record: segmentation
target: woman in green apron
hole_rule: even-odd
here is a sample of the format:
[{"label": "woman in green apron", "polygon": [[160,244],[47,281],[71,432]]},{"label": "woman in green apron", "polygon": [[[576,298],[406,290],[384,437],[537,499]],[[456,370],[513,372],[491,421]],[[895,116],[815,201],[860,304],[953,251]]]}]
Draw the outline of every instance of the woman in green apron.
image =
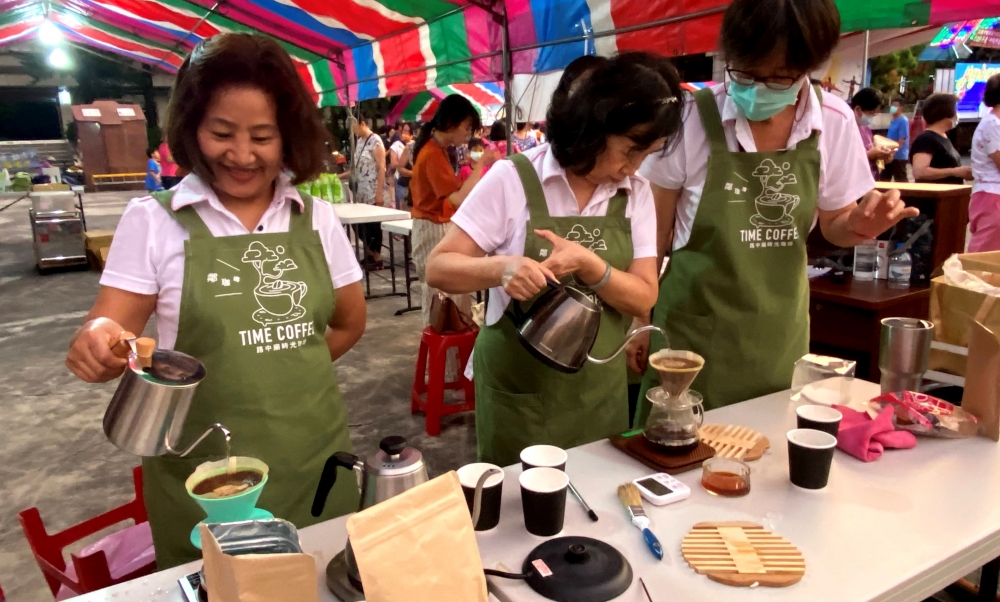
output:
[{"label": "woman in green apron", "polygon": [[[840,99],[809,85],[810,74],[817,71],[829,58],[839,39],[840,17],[833,0],[734,0],[724,15],[719,47],[727,64],[727,83],[700,91],[688,99],[683,140],[670,155],[648,158],[640,172],[651,181],[657,209],[659,257],[673,249],[651,319],[667,331],[672,348],[692,350],[705,358],[705,367],[692,387],[704,394],[706,407],[715,408],[790,387],[794,362],[808,352],[809,332],[806,238],[816,219],[828,241],[847,248],[874,237],[917,210],[905,207],[896,191],[877,193],[851,109]],[[638,338],[628,351],[630,368],[646,372],[637,425],[643,425],[649,409],[643,393],[658,380],[653,370],[646,371],[647,353],[663,346],[656,336]]]},{"label": "woman in green apron", "polygon": [[551,444],[565,448],[581,445],[628,429],[626,372],[623,356],[605,365],[588,363],[578,374],[563,374],[539,362],[520,344],[510,315],[514,304],[530,307],[532,299],[546,287],[546,279],[557,279],[590,292],[603,306],[599,335],[591,353],[598,357],[610,355],[621,343],[633,316],[646,314],[656,297],[655,218],[647,182],[633,174],[646,156],[662,150],[681,125],[678,76],[667,61],[641,53],[588,61],[583,73],[571,64],[547,114],[548,143],[496,164],[465,200],[452,220],[455,226],[431,254],[427,267],[428,285],[456,294],[490,289],[486,322],[477,339],[473,361],[476,390],[476,419],[479,458],[500,465],[515,463],[522,448],[535,444]]},{"label": "woman in green apron", "polygon": [[[299,194],[292,184],[313,178],[323,170],[325,129],[288,55],[269,37],[226,33],[201,42],[178,73],[169,112],[169,138],[177,164],[192,172],[174,190],[131,202],[119,223],[94,307],[72,341],[66,364],[84,381],[103,382],[120,376],[125,364],[107,349],[123,330],[141,332],[155,309],[159,346],[187,353],[203,361],[208,374],[198,388],[183,430],[190,439],[216,421],[232,430],[232,454],[257,458],[269,465],[269,479],[257,506],[301,527],[357,510],[357,490],[350,478],[339,482],[322,518],[312,518],[309,508],[326,458],[333,452],[350,449],[345,409],[331,362],[352,347],[364,332],[366,311],[357,261],[330,205]],[[143,458],[144,496],[160,569],[200,557],[188,539],[194,525],[206,516],[186,492],[184,482],[199,463],[224,457],[224,442],[211,436],[187,457]],[[296,174],[293,181],[284,172],[285,167]]]}]

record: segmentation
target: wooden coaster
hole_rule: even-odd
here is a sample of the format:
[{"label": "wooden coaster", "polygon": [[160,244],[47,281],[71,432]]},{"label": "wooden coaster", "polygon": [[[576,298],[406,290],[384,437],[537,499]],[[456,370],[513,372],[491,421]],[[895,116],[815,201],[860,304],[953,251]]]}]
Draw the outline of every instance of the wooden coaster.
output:
[{"label": "wooden coaster", "polygon": [[615,436],[608,439],[612,445],[629,456],[658,471],[674,475],[689,471],[700,467],[704,461],[715,455],[715,449],[700,441],[698,447],[690,453],[681,455],[663,453],[652,446],[645,438],[640,431],[638,434],[626,437],[622,436]]},{"label": "wooden coaster", "polygon": [[787,587],[800,581],[805,572],[805,561],[799,550],[786,540],[752,522],[707,522],[696,524],[682,541],[682,554],[692,569],[714,581],[727,585],[745,587],[756,585],[768,587]]},{"label": "wooden coaster", "polygon": [[701,427],[699,433],[701,440],[714,448],[718,457],[734,458],[746,461],[754,461],[760,458],[770,445],[768,439],[758,432],[748,428],[734,425],[710,424]]}]

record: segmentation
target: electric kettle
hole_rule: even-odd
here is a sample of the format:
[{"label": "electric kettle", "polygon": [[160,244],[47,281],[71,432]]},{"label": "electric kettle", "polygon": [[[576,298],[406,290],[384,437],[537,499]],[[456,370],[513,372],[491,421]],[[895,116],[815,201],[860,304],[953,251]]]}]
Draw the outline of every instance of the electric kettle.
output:
[{"label": "electric kettle", "polygon": [[601,306],[598,302],[579,289],[548,280],[548,288],[525,313],[517,302],[512,305],[512,318],[521,342],[532,355],[546,365],[558,371],[571,374],[580,371],[587,361],[599,364],[606,364],[618,356],[633,337],[643,332],[654,330],[666,337],[666,333],[660,328],[650,325],[638,328],[630,332],[621,346],[605,359],[592,358],[589,354],[596,340],[600,326]]}]

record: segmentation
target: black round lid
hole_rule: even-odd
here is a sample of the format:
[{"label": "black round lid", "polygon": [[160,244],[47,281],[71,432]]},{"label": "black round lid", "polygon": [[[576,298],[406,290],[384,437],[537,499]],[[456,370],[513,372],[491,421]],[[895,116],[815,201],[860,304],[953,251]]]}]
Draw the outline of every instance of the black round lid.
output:
[{"label": "black round lid", "polygon": [[527,583],[538,593],[546,598],[560,602],[606,602],[623,594],[631,586],[633,574],[630,564],[618,550],[609,544],[588,537],[570,536],[550,540],[533,549],[524,562],[521,572],[528,574]]},{"label": "black round lid", "polygon": [[174,350],[155,350],[151,359],[151,366],[147,368],[141,368],[140,376],[149,381],[157,384],[178,387],[183,387],[196,384],[205,378],[206,372],[204,367],[199,360],[189,355]]}]

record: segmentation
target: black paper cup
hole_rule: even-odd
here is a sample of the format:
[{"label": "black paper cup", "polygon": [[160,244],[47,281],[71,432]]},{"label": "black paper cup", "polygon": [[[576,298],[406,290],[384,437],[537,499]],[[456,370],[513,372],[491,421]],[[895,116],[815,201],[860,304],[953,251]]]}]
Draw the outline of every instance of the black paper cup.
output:
[{"label": "black paper cup", "polygon": [[826,432],[810,429],[795,429],[787,432],[790,480],[794,485],[807,489],[822,489],[827,485],[837,440],[834,436]]},{"label": "black paper cup", "polygon": [[525,526],[528,532],[536,536],[547,537],[558,534],[563,529],[567,494],[569,479],[565,472],[554,468],[542,467],[525,470],[519,477],[522,504]]},{"label": "black paper cup", "polygon": [[803,405],[796,409],[797,419],[797,429],[810,429],[822,431],[830,434],[836,437],[838,434],[840,422],[842,418],[842,413],[833,408],[817,405]]},{"label": "black paper cup", "polygon": [[551,445],[535,445],[523,449],[520,455],[522,469],[526,471],[533,468],[550,467],[563,471],[565,469],[568,457],[566,452],[562,449]]},{"label": "black paper cup", "polygon": [[500,474],[492,474],[483,485],[479,521],[474,525],[475,531],[484,531],[496,528],[500,520],[500,516],[504,471],[498,466],[486,463],[474,463],[460,467],[457,472],[470,513],[473,512],[476,485],[483,473],[490,469],[498,469]]}]

